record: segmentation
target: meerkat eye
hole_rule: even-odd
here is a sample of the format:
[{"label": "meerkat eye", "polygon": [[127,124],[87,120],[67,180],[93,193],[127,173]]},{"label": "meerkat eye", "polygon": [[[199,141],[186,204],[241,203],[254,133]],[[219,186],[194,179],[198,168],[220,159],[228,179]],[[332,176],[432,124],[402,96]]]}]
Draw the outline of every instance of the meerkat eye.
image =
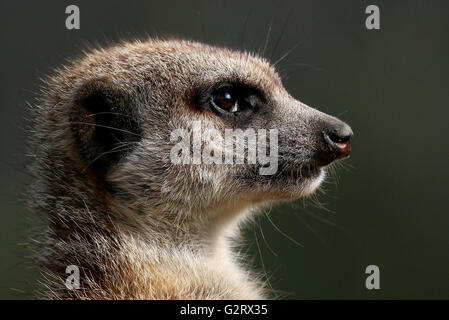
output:
[{"label": "meerkat eye", "polygon": [[218,111],[222,113],[230,113],[235,114],[240,112],[253,111],[256,109],[256,104],[255,94],[241,87],[230,86],[225,86],[218,89],[213,92],[211,96],[211,102],[214,108]]},{"label": "meerkat eye", "polygon": [[235,96],[235,95],[232,91],[228,89],[223,89],[225,90],[220,90],[212,96],[212,101],[217,107],[222,109],[228,112],[235,112],[239,110],[238,101]]}]

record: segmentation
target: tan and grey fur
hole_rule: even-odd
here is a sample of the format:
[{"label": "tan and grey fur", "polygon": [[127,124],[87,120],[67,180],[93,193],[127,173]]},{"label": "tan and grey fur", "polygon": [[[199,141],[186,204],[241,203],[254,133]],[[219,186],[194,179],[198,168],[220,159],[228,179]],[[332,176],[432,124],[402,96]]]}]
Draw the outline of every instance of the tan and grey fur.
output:
[{"label": "tan and grey fur", "polygon": [[[322,152],[327,150],[322,128],[339,120],[311,108],[296,100],[287,93],[273,67],[265,60],[249,53],[243,53],[187,41],[148,40],[126,43],[106,49],[94,50],[57,71],[47,79],[38,103],[33,108],[33,128],[31,132],[33,159],[30,172],[34,175],[30,203],[33,210],[47,217],[48,222],[36,256],[43,275],[41,297],[59,299],[255,299],[267,297],[262,280],[248,269],[231,249],[233,240],[238,236],[239,224],[260,206],[279,201],[292,200],[312,193],[324,178],[324,168],[337,157],[320,162]],[[177,128],[191,128],[193,121],[200,121],[203,126],[217,129],[222,132],[226,128],[275,128],[279,130],[279,172],[272,176],[260,176],[252,165],[173,165],[170,161],[170,133]],[[263,109],[244,121],[229,121],[208,110],[199,96],[217,83],[238,83],[263,94]],[[80,266],[81,289],[70,290],[65,287],[65,270],[68,265]],[[108,149],[101,143],[115,141]]]}]

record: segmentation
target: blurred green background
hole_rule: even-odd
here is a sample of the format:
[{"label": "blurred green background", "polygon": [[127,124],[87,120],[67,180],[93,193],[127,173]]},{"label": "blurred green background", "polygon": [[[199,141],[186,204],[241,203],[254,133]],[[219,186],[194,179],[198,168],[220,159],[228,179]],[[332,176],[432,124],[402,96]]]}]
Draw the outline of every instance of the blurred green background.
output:
[{"label": "blurred green background", "polygon": [[[41,77],[68,58],[77,56],[87,44],[99,44],[148,35],[176,36],[239,49],[257,51],[263,48],[269,32],[266,54],[274,62],[293,47],[297,46],[278,66],[286,87],[294,96],[305,103],[347,121],[354,130],[353,152],[345,168],[340,168],[336,177],[328,179],[325,189],[317,198],[325,208],[307,200],[275,207],[269,214],[274,225],[262,214],[258,223],[247,228],[249,263],[270,274],[270,285],[288,299],[354,298],[367,299],[449,298],[448,146],[449,1],[215,1],[9,1],[0,2],[0,59],[2,66],[0,77],[0,135],[1,143],[0,166],[0,298],[30,299],[37,273],[27,262],[26,245],[34,219],[24,208],[19,199],[28,178],[23,172],[26,136],[23,131],[26,101],[32,102]],[[77,3],[81,12],[81,30],[65,30],[65,7]],[[365,285],[365,268],[372,263],[380,268],[380,290],[366,290]],[[372,3],[380,7],[380,30],[367,30],[365,8]]]}]

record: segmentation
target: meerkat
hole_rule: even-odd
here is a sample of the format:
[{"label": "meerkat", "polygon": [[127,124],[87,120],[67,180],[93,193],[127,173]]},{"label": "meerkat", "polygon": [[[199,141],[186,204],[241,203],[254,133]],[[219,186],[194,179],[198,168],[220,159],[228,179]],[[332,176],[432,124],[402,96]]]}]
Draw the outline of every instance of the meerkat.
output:
[{"label": "meerkat", "polygon": [[[190,41],[150,39],[123,43],[111,47],[92,50],[55,72],[45,80],[44,87],[36,105],[32,107],[33,119],[31,134],[32,162],[29,169],[34,177],[31,186],[30,207],[48,221],[39,242],[36,258],[42,274],[40,297],[51,299],[263,299],[268,297],[263,279],[247,267],[232,249],[232,242],[238,235],[239,226],[259,208],[275,202],[294,200],[312,194],[324,179],[326,169],[333,161],[349,156],[352,132],[349,126],[336,118],[316,110],[293,98],[284,88],[278,74],[268,61],[252,53],[235,51]],[[223,132],[227,129],[276,129],[278,133],[278,170],[272,175],[260,175],[261,164],[175,164],[169,159],[174,143],[170,138],[173,131],[182,128],[191,133],[194,123]],[[79,266],[80,288],[68,289],[66,285],[66,268],[71,265]]]}]

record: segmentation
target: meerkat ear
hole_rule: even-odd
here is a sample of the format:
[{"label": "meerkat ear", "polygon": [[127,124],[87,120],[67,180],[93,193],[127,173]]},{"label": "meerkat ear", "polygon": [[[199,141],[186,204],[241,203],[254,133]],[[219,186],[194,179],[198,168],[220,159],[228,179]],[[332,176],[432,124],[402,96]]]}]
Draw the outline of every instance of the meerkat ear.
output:
[{"label": "meerkat ear", "polygon": [[135,109],[129,94],[115,87],[109,80],[102,78],[90,80],[85,83],[76,91],[71,108],[69,118],[75,143],[81,156],[86,163],[86,166],[100,173],[105,173],[112,165],[116,163],[126,154],[132,150],[133,143],[139,140],[141,136],[141,132]]}]

